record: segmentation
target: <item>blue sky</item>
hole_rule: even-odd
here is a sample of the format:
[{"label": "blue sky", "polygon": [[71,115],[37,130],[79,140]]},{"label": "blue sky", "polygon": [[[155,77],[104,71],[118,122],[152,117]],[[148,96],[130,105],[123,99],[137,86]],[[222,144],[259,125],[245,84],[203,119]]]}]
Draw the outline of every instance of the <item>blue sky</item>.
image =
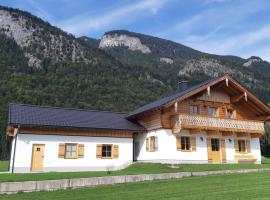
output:
[{"label": "blue sky", "polygon": [[246,58],[252,55],[259,56],[264,59],[270,61],[270,0],[136,0],[35,0],[0,0],[0,4],[28,11],[36,15],[58,27],[77,36],[85,35],[90,37],[99,38],[108,30],[123,29],[148,34],[175,41],[205,52],[226,55],[236,55]]}]

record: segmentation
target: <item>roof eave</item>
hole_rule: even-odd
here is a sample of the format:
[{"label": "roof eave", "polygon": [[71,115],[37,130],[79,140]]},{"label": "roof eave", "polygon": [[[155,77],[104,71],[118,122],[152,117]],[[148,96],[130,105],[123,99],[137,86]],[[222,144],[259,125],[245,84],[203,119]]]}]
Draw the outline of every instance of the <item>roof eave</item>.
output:
[{"label": "roof eave", "polygon": [[68,126],[64,126],[46,125],[39,125],[27,124],[9,123],[8,125],[12,127],[29,128],[57,128],[61,129],[61,128],[65,129],[69,129],[86,130],[104,130],[109,131],[107,130],[122,131],[127,131],[138,132],[142,132],[146,130],[142,127],[141,127],[137,129],[119,129],[113,128],[115,129],[109,128],[91,127],[82,127]]}]

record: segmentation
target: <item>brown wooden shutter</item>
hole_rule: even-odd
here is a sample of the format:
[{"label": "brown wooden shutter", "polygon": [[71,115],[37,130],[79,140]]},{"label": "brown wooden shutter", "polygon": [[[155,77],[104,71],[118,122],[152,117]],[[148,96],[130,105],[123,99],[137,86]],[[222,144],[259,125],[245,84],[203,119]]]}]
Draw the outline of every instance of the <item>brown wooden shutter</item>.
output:
[{"label": "brown wooden shutter", "polygon": [[65,156],[65,144],[63,143],[61,144],[59,144],[58,158],[64,158]]},{"label": "brown wooden shutter", "polygon": [[78,144],[78,158],[83,158],[84,156],[84,144]]},{"label": "brown wooden shutter", "polygon": [[207,145],[208,157],[208,161],[212,161],[212,153],[211,155],[212,150],[211,147],[212,149],[211,144],[211,138],[207,138]]},{"label": "brown wooden shutter", "polygon": [[225,139],[221,139],[221,144],[222,158],[222,162],[226,162],[226,152]]},{"label": "brown wooden shutter", "polygon": [[152,136],[150,138],[150,151],[153,152],[154,150],[154,146],[155,138],[156,137]]},{"label": "brown wooden shutter", "polygon": [[181,151],[181,141],[180,137],[177,136],[176,139],[176,147],[177,151]]},{"label": "brown wooden shutter", "polygon": [[102,158],[102,144],[97,144],[96,147],[96,158]]},{"label": "brown wooden shutter", "polygon": [[246,147],[247,153],[251,153],[251,149],[250,140],[246,140]]},{"label": "brown wooden shutter", "polygon": [[158,137],[156,135],[154,138],[154,151],[158,151]]},{"label": "brown wooden shutter", "polygon": [[189,139],[191,139],[191,149],[192,151],[196,151],[196,136],[193,136]]},{"label": "brown wooden shutter", "polygon": [[113,145],[113,158],[118,159],[119,153],[119,146],[117,145]]},{"label": "brown wooden shutter", "polygon": [[149,138],[146,138],[146,151],[149,151]]},{"label": "brown wooden shutter", "polygon": [[239,149],[238,140],[236,138],[234,141],[234,146],[236,154],[237,153],[239,153]]}]

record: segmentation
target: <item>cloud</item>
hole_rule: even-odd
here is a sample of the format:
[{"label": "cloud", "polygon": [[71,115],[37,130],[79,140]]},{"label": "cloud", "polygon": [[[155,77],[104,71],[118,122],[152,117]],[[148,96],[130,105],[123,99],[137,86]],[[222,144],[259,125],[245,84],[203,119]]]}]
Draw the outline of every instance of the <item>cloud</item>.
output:
[{"label": "cloud", "polygon": [[[265,25],[263,16],[259,21],[255,20],[258,15],[268,11],[267,10],[270,6],[263,0],[259,3],[256,1],[250,1],[243,3],[241,0],[236,3],[232,0],[230,4],[224,4],[217,6],[204,7],[201,11],[192,16],[192,15],[175,23],[157,34],[158,36],[168,38],[199,50],[210,53],[228,55],[226,54],[243,56],[245,57],[253,55],[263,56],[263,58],[269,60],[270,54],[268,57],[263,51],[259,51],[260,48],[267,49],[266,47],[262,47],[262,43],[266,43],[270,47],[270,25]],[[223,0],[211,0],[211,2],[220,2]],[[269,53],[269,50],[265,51]]]},{"label": "cloud", "polygon": [[140,18],[148,14],[155,15],[158,11],[168,0],[142,0],[135,3],[126,5],[120,7],[114,8],[104,13],[100,13],[100,14],[96,16],[92,16],[91,13],[86,13],[58,23],[59,26],[66,31],[70,32],[76,35],[87,34],[89,31],[103,29],[107,27],[112,24],[122,23],[127,22],[136,18]]},{"label": "cloud", "polygon": [[[226,55],[229,54],[235,54],[241,56],[248,57],[252,55],[256,55],[261,56],[265,59],[270,60],[270,53],[267,57],[267,51],[269,54],[270,36],[270,26],[264,26],[259,29],[251,30],[233,35],[228,37],[219,37],[214,34],[209,34],[208,37],[198,36],[190,36],[185,39],[183,43],[196,49],[210,53]],[[263,45],[267,45],[268,40],[268,49]],[[265,50],[260,50],[262,48]]]},{"label": "cloud", "polygon": [[206,4],[219,3],[227,3],[233,0],[205,0],[204,3],[204,4],[208,5]]},{"label": "cloud", "polygon": [[167,36],[172,37],[176,36],[179,38],[172,38],[178,40],[181,36],[185,37],[188,35],[195,35],[197,31],[199,35],[207,33],[207,29],[210,32],[218,27],[224,27],[226,30],[226,32],[235,30],[233,28],[239,28],[248,23],[246,19],[255,13],[257,13],[266,10],[270,6],[266,6],[263,3],[259,4],[254,1],[250,1],[243,4],[239,1],[238,3],[234,3],[227,5],[210,7],[202,10],[196,14],[180,20],[171,25],[163,31],[164,27],[159,34],[160,36],[167,37]]},{"label": "cloud", "polygon": [[26,4],[26,3],[32,7],[32,10],[33,14],[34,14],[46,20],[51,21],[52,21],[53,17],[48,13],[50,12],[48,12],[39,5],[38,1],[32,0],[26,0],[22,3],[25,4]]}]

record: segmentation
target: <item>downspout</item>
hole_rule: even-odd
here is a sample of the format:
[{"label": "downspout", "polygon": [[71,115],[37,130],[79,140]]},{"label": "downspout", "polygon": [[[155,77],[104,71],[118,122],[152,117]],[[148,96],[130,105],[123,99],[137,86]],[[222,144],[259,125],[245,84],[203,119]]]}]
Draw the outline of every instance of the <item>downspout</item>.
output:
[{"label": "downspout", "polygon": [[12,169],[11,173],[14,173],[14,166],[15,160],[16,150],[17,138],[19,131],[20,126],[18,126],[16,135],[14,139],[15,139],[14,145],[13,156],[12,165]]}]

